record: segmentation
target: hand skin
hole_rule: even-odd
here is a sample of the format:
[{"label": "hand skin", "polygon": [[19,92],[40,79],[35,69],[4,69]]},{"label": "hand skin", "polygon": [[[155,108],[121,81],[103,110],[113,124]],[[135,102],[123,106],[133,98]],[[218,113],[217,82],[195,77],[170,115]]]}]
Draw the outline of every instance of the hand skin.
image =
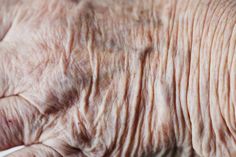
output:
[{"label": "hand skin", "polygon": [[9,155],[11,157],[51,156],[86,157],[115,156],[120,157],[193,156],[235,156],[236,148],[236,130],[235,117],[236,63],[235,56],[236,32],[235,28],[236,16],[236,0],[156,0],[135,0],[131,1],[121,0],[98,0],[94,1],[58,0],[0,0],[0,151],[19,145],[25,145],[25,148]]}]

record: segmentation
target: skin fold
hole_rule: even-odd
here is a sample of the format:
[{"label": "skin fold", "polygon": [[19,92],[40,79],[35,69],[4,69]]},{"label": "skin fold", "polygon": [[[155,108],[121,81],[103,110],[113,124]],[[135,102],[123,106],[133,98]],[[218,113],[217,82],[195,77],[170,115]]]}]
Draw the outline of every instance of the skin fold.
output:
[{"label": "skin fold", "polygon": [[236,0],[90,0],[0,0],[0,151],[19,145],[27,146],[9,155],[9,157],[59,157],[63,156],[74,157],[138,157],[181,156],[185,157],[200,156],[207,157],[214,156],[225,157],[236,156],[236,125],[235,121],[236,87],[236,61],[235,57],[236,35]]}]

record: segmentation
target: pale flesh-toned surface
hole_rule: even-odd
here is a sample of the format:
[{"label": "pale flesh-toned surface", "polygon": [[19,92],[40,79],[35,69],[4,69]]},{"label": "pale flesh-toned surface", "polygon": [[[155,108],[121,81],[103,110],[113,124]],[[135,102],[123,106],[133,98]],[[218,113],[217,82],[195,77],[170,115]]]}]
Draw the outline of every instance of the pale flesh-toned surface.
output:
[{"label": "pale flesh-toned surface", "polygon": [[16,146],[18,147],[14,147],[3,151],[0,151],[0,157],[4,157],[14,152],[23,148],[25,147],[23,146]]},{"label": "pale flesh-toned surface", "polygon": [[0,151],[19,145],[26,145],[27,147],[9,155],[10,157],[21,156],[72,156],[81,157],[120,156],[124,157],[189,156],[233,156],[236,151],[236,125],[235,121],[236,87],[236,62],[235,58],[236,34],[235,24],[236,20],[236,0],[230,0],[128,0],[98,0],[94,1],[58,0],[0,0]]}]

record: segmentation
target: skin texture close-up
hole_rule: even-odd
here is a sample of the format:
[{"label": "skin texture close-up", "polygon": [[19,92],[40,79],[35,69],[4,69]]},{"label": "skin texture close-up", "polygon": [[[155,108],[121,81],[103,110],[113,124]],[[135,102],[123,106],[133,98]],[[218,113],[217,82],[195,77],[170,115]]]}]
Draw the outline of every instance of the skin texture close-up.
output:
[{"label": "skin texture close-up", "polygon": [[236,0],[230,0],[0,0],[0,151],[22,145],[26,146],[6,156],[9,157],[236,157],[236,26]]}]

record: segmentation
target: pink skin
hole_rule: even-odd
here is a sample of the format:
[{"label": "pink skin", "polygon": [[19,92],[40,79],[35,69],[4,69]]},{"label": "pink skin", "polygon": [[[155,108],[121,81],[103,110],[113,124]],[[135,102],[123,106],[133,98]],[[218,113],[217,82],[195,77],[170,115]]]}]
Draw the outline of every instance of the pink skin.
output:
[{"label": "pink skin", "polygon": [[92,1],[80,0],[0,0],[0,151],[19,145],[25,145],[26,147],[9,155],[18,157],[45,156],[93,157],[108,156],[134,157],[165,156],[234,156],[236,148],[236,125],[235,121],[236,87],[236,65],[235,54],[236,33],[235,29],[236,15],[236,0],[203,0],[156,0],[136,0],[132,1],[122,0],[98,0]]}]

